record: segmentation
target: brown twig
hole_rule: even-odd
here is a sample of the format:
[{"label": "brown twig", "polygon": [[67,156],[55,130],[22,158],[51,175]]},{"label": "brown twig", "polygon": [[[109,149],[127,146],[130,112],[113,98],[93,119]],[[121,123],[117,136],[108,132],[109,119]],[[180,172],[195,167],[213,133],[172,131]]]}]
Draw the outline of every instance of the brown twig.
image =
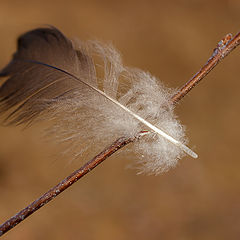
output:
[{"label": "brown twig", "polygon": [[[101,163],[107,158],[111,156],[113,153],[139,138],[142,134],[142,132],[132,138],[128,138],[122,137],[117,140],[88,162],[79,169],[74,172],[54,187],[44,194],[38,199],[12,217],[0,226],[0,236],[7,232],[30,215],[46,204],[81,178]],[[176,104],[180,100],[198,83],[225,57],[235,48],[240,44],[240,33],[238,33],[233,39],[231,35],[232,34],[228,34],[219,42],[212,55],[204,66],[173,96],[170,100],[172,104]]]},{"label": "brown twig", "polygon": [[215,66],[233,50],[240,44],[240,32],[234,37],[233,38],[231,34],[228,34],[219,42],[212,55],[208,60],[206,64],[178,91],[171,99],[171,103],[175,104],[180,100],[194,87],[212,70]]},{"label": "brown twig", "polygon": [[1,236],[22,221],[30,215],[46,204],[81,178],[85,175],[92,170],[115,152],[124,146],[138,138],[141,134],[133,138],[123,138],[125,137],[120,138],[114,142],[91,160],[89,161],[80,168],[67,177],[58,184],[29,205],[14,216],[12,217],[0,226],[0,236]]}]

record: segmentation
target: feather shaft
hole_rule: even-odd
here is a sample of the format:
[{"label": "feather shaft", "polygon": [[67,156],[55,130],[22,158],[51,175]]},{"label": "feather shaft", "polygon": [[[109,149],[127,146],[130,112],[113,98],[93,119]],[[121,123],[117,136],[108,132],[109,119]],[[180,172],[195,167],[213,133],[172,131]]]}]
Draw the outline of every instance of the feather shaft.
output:
[{"label": "feather shaft", "polygon": [[99,94],[103,96],[121,108],[132,116],[136,119],[167,140],[173,144],[180,148],[187,154],[193,158],[197,158],[198,156],[197,154],[188,147],[172,137],[162,130],[158,128],[138,115],[130,110],[130,109],[123,105],[121,103],[109,96],[104,92],[88,83],[75,76],[68,72],[53,66],[41,62],[33,61],[30,60],[29,62],[46,66],[54,69],[68,75],[74,79],[84,84],[88,87],[99,93]]}]

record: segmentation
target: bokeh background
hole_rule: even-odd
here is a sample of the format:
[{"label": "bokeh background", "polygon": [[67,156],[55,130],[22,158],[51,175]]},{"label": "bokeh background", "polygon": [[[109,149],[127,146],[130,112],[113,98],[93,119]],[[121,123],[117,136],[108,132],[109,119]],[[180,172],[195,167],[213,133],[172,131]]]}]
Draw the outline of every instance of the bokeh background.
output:
[{"label": "bokeh background", "polygon": [[[174,170],[160,176],[138,176],[134,170],[125,169],[128,163],[121,153],[112,157],[69,189],[56,199],[2,237],[9,240],[72,239],[100,239],[128,240],[137,239],[141,240],[172,239],[185,240],[240,239],[240,174],[239,141],[240,133],[239,122],[240,56],[238,48],[219,65],[186,97],[181,101],[176,110],[183,124],[187,126],[187,133],[191,144],[199,155],[199,159],[184,158]],[[15,40],[18,35],[30,29],[48,24],[58,27],[69,37],[84,39],[96,39],[114,44],[122,53],[125,64],[146,70],[158,77],[169,87],[179,87],[191,77],[206,61],[217,44],[226,33],[237,33],[239,29],[240,15],[240,2],[236,0],[205,1],[201,0],[160,1],[134,1],[80,0],[56,1],[46,0],[36,1],[0,0],[0,68],[6,64],[15,50]],[[39,125],[23,131],[14,127],[0,127],[0,222],[4,221],[31,202],[87,160],[94,156],[89,153],[88,159],[71,162],[71,159],[55,157],[58,150],[51,142],[44,141],[41,136],[43,126]]]}]

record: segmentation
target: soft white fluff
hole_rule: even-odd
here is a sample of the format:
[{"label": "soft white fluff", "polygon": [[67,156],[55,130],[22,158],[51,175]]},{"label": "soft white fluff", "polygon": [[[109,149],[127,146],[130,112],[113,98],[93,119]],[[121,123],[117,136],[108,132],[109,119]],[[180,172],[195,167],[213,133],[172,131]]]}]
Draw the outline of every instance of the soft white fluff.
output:
[{"label": "soft white fluff", "polygon": [[[173,112],[173,106],[168,102],[174,92],[170,89],[168,89],[157,79],[146,72],[136,69],[129,68],[124,66],[119,53],[110,45],[104,45],[97,42],[88,42],[86,43],[77,43],[77,47],[89,58],[89,62],[93,63],[93,67],[85,76],[85,80],[108,95],[115,99],[135,113],[164,131],[172,137],[184,144],[187,142],[185,137],[184,128],[177,119]],[[50,110],[54,110],[52,116],[55,120],[55,124],[49,131],[58,136],[58,140],[69,143],[68,151],[73,152],[76,158],[88,148],[97,153],[100,150],[121,136],[133,136],[141,130],[150,130],[147,127],[112,102],[91,89],[86,87],[81,91],[76,90],[70,97],[68,96],[58,100],[52,106]],[[155,133],[149,133],[133,144],[134,153],[138,156],[137,167],[139,173],[158,174],[167,171],[176,165],[178,161],[184,154],[183,150]]]}]

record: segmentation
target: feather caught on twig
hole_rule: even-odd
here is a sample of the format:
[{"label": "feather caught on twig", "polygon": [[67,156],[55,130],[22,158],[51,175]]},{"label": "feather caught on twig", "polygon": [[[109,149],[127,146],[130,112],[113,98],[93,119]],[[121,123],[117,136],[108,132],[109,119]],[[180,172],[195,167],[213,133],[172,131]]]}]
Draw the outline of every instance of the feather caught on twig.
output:
[{"label": "feather caught on twig", "polygon": [[119,136],[133,136],[141,130],[146,130],[148,134],[135,143],[135,149],[140,156],[139,165],[140,172],[152,173],[156,174],[167,170],[176,164],[179,159],[186,153],[196,159],[197,155],[185,145],[186,141],[183,127],[176,118],[173,112],[173,107],[169,102],[172,91],[163,86],[156,78],[143,71],[126,67],[122,63],[120,55],[112,46],[101,44],[97,42],[74,42],[65,37],[60,31],[53,27],[39,28],[26,33],[18,38],[18,49],[12,60],[0,73],[0,77],[7,77],[6,81],[0,86],[0,113],[8,113],[4,123],[13,124],[29,124],[37,120],[48,119],[56,120],[49,131],[57,135],[59,140],[71,142],[72,147],[81,145],[82,142],[89,142],[94,149],[98,142],[110,142]]}]

